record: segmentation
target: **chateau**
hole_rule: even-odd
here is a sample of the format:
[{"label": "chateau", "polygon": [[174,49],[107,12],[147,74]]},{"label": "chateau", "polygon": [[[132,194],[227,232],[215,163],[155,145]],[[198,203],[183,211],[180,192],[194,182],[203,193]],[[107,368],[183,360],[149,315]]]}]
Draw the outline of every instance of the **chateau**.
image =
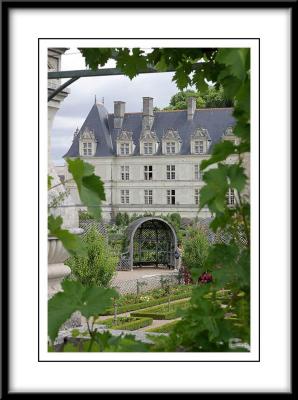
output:
[{"label": "chateau", "polygon": [[[196,109],[196,101],[194,97],[187,98],[187,110],[169,111],[154,111],[153,101],[152,97],[143,97],[143,112],[125,113],[125,103],[121,101],[114,101],[114,113],[108,113],[103,104],[95,102],[81,128],[75,131],[72,144],[64,158],[72,158],[79,157],[94,165],[96,174],[104,181],[106,197],[106,202],[102,205],[103,219],[108,221],[119,212],[126,212],[130,215],[153,212],[157,215],[178,212],[182,217],[193,218],[197,216],[204,218],[210,216],[209,209],[202,209],[199,214],[199,192],[204,183],[201,179],[199,166],[202,160],[209,158],[212,147],[221,140],[238,140],[233,134],[234,119],[232,115],[233,108]],[[78,206],[80,202],[75,184],[67,184]],[[227,194],[227,200],[233,205],[234,193]],[[69,179],[68,172],[64,170],[65,179]]]}]

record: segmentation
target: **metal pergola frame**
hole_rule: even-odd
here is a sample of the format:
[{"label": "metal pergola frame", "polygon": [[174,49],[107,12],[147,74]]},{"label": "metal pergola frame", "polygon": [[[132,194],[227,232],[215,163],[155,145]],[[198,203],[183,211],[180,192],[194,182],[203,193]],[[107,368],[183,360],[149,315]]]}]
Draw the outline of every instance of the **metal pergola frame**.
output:
[{"label": "metal pergola frame", "polygon": [[[60,86],[51,93],[48,97],[48,101],[52,100],[53,98],[68,86],[80,78],[85,77],[107,76],[111,76],[124,75],[124,74],[120,69],[116,68],[102,68],[97,70],[78,70],[60,71],[48,72],[48,79],[61,79],[70,78],[69,80]],[[176,70],[174,68],[170,68],[163,72],[156,70],[153,66],[149,66],[145,69],[139,70],[138,74],[152,73],[173,72]],[[192,67],[193,71],[197,69],[203,64],[201,63],[195,63]]]},{"label": "metal pergola frame", "polygon": [[[139,267],[147,265],[156,265],[157,268],[159,264],[172,268],[176,268],[176,260],[174,254],[177,247],[177,235],[172,225],[162,218],[156,217],[140,217],[134,221],[127,227],[126,234],[127,241],[126,246],[127,251],[122,254],[120,262],[120,269],[133,269],[133,267]],[[145,252],[149,253],[149,259],[143,256]],[[150,244],[154,246],[151,248],[147,246]]]}]

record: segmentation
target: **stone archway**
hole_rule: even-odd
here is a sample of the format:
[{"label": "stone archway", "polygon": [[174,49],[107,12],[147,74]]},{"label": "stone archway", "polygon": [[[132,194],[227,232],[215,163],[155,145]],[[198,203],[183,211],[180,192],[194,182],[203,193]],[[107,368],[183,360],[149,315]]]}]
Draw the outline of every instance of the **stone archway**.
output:
[{"label": "stone archway", "polygon": [[120,262],[119,269],[128,269],[132,270],[134,267],[155,266],[165,266],[171,268],[176,268],[176,260],[174,254],[177,247],[177,236],[175,230],[168,222],[161,218],[155,217],[142,217],[132,222],[128,227],[126,231],[126,252],[122,254]]}]

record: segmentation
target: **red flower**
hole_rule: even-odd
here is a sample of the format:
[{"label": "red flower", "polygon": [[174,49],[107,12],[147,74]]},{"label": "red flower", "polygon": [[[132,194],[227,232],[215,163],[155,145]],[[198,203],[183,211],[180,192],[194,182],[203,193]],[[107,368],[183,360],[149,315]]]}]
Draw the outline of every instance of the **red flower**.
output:
[{"label": "red flower", "polygon": [[203,272],[199,278],[199,282],[204,283],[208,283],[213,281],[213,278],[211,273],[204,272],[204,274]]}]

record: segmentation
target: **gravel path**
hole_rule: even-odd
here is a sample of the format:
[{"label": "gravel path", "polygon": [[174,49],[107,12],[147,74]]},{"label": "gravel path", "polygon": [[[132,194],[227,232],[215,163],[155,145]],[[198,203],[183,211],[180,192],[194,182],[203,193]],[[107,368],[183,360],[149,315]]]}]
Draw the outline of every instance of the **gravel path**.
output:
[{"label": "gravel path", "polygon": [[151,278],[157,276],[157,277],[163,275],[174,275],[178,272],[174,270],[148,267],[142,267],[144,268],[135,269],[131,271],[118,271],[112,280],[111,285],[114,286],[121,285],[121,283],[129,281],[133,281],[137,279],[146,278]]}]

